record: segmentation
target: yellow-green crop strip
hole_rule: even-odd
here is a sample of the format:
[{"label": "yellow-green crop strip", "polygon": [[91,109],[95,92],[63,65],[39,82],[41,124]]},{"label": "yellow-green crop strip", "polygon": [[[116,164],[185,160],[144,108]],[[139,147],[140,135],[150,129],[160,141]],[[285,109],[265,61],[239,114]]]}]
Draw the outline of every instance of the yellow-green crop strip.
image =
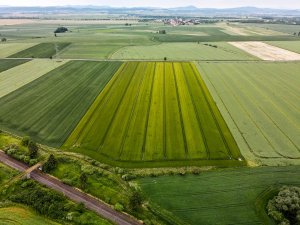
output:
[{"label": "yellow-green crop strip", "polygon": [[218,162],[238,162],[243,160],[236,143],[212,98],[195,65],[190,63],[138,62],[127,62],[121,67],[114,77],[101,93],[62,147],[68,150],[84,153],[96,159],[106,158],[112,161],[137,163],[181,161],[198,163],[211,161],[211,165],[218,165]]}]

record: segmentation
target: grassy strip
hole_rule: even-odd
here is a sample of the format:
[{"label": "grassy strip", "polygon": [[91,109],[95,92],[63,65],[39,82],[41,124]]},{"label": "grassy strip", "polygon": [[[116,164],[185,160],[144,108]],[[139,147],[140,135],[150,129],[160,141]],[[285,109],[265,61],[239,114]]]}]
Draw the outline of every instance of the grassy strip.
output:
[{"label": "grassy strip", "polygon": [[34,46],[19,52],[8,57],[9,58],[47,58],[55,56],[57,53],[67,47],[71,43],[41,43],[39,44]]},{"label": "grassy strip", "polygon": [[25,60],[19,59],[21,60],[15,60],[1,59],[0,62],[0,73],[16,66],[20,65],[29,61],[30,60]]},{"label": "grassy strip", "polygon": [[0,108],[0,128],[17,134],[21,136],[31,136],[35,141],[52,146],[61,146],[98,95],[122,63],[116,62],[94,62],[74,61],[66,64],[61,67],[54,70],[10,94],[0,99],[0,103],[3,107]]},{"label": "grassy strip", "polygon": [[42,224],[47,225],[56,225],[60,224],[50,220],[49,220],[39,215],[35,212],[27,207],[17,205],[15,206],[11,206],[0,208],[0,217],[1,219],[0,224],[4,225],[5,224],[13,224],[32,225],[38,225]]},{"label": "grassy strip", "polygon": [[232,41],[295,41],[299,40],[299,38],[292,36],[289,35],[285,36],[237,36],[223,35],[205,36],[201,36],[181,35],[174,35],[168,34],[166,35],[156,35],[154,36],[154,40],[162,42],[222,42],[227,41],[225,42]]}]

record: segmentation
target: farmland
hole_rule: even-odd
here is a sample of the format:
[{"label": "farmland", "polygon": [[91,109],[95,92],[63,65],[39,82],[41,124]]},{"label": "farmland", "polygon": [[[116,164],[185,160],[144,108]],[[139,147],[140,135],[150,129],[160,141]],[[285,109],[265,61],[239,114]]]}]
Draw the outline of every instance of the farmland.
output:
[{"label": "farmland", "polygon": [[112,59],[131,59],[162,60],[165,56],[169,60],[253,60],[258,59],[226,43],[218,43],[195,43],[184,43],[186,44],[178,43],[164,43],[159,45],[147,46],[133,46],[122,48],[111,56]]},{"label": "farmland", "polygon": [[0,208],[0,225],[14,225],[18,224],[27,225],[38,225],[42,224],[49,225],[58,225],[58,223],[54,222],[51,221],[43,217],[38,215],[32,210],[24,207],[16,206],[12,206],[10,207]]},{"label": "farmland", "polygon": [[73,61],[65,64],[60,67],[55,69],[30,83],[7,95],[0,99],[0,129],[7,130],[23,136],[28,134],[37,141],[54,146],[58,147],[62,144],[92,103],[99,93],[119,67],[121,63],[97,62],[91,62]]},{"label": "farmland", "polygon": [[18,52],[22,51],[31,47],[35,45],[34,43],[10,43],[6,44],[0,44],[0,58],[4,58],[17,53]]},{"label": "farmland", "polygon": [[291,41],[281,41],[279,42],[268,42],[268,44],[276,46],[287,50],[295,52],[300,54],[300,43],[299,41],[295,42]]},{"label": "farmland", "polygon": [[98,159],[105,157],[114,161],[149,162],[162,162],[187,160],[188,161],[198,160],[198,163],[222,163],[226,165],[226,161],[237,164],[242,158],[235,142],[195,66],[190,63],[162,63],[133,62],[125,63],[96,99],[94,103],[64,144],[64,149],[83,153]]},{"label": "farmland", "polygon": [[71,43],[41,43],[29,48],[9,56],[8,58],[47,58],[55,56],[57,52],[61,51],[63,49],[69,45]]},{"label": "farmland", "polygon": [[300,79],[299,75],[300,63],[270,63],[260,62],[248,63],[200,63],[199,66],[200,71],[220,109],[241,150],[244,157],[254,163],[272,165],[299,164],[300,152],[300,141],[299,137],[300,127],[299,107],[300,103],[300,95],[299,91]]},{"label": "farmland", "polygon": [[4,71],[19,65],[24,63],[29,61],[27,60],[11,60],[1,59],[0,62],[0,73]]},{"label": "farmland", "polygon": [[59,62],[48,60],[34,59],[34,60],[24,63],[18,66],[14,66],[23,61],[17,60],[8,60],[0,61],[1,62],[5,63],[5,67],[10,65],[15,67],[0,73],[0,98],[14,91],[23,86],[40,77],[54,69],[62,65],[68,61]]},{"label": "farmland", "polygon": [[203,224],[207,225],[220,224],[249,224],[253,225],[272,224],[263,211],[256,212],[256,210],[263,210],[264,206],[259,204],[266,204],[262,198],[264,192],[273,187],[277,187],[283,184],[288,185],[300,185],[300,180],[299,167],[294,167],[273,167],[251,168],[230,169],[217,171],[205,172],[197,176],[191,175],[183,177],[179,176],[165,176],[153,178],[150,177],[139,180],[140,185],[143,191],[149,198],[154,203],[165,209],[170,211],[174,217],[178,217],[185,222],[192,225]]}]

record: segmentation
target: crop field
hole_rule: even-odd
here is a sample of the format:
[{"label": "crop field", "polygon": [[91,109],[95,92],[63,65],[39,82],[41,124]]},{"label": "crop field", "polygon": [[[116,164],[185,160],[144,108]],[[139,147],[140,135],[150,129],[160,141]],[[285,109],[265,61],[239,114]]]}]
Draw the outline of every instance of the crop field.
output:
[{"label": "crop field", "polygon": [[122,47],[118,45],[109,45],[97,43],[73,43],[67,48],[61,52],[59,53],[59,57],[69,59],[103,59],[108,58],[111,53]]},{"label": "crop field", "polygon": [[[0,98],[14,91],[23,86],[40,77],[54,69],[66,63],[67,61],[58,62],[50,60],[35,59],[30,61],[14,67],[10,69],[0,73]],[[0,65],[1,67],[1,62],[8,63],[4,66],[12,65],[14,61],[15,63],[24,62],[19,60],[1,60]]]},{"label": "crop field", "polygon": [[200,71],[227,123],[237,142],[244,157],[255,164],[272,165],[299,164],[300,154],[300,119],[299,115],[300,105],[300,77],[299,73],[300,69],[300,63],[269,63],[261,62],[233,63],[203,63],[199,64]]},{"label": "crop field", "polygon": [[28,134],[36,141],[56,147],[62,145],[65,140],[74,128],[103,88],[120,66],[119,62],[97,62],[71,61],[58,68],[53,70],[41,77],[11,93],[5,96],[0,99],[0,129],[7,130],[23,136]]},{"label": "crop field", "polygon": [[20,65],[29,61],[30,60],[22,60],[24,59],[16,60],[0,59],[0,73],[16,66]]},{"label": "crop field", "polygon": [[39,224],[48,225],[58,225],[58,223],[54,222],[51,221],[43,217],[38,215],[33,211],[27,208],[18,206],[9,206],[11,207],[0,208],[0,225],[20,225],[18,224],[27,225],[41,225]]},{"label": "crop field", "polygon": [[29,48],[37,44],[33,43],[8,43],[6,44],[0,44],[0,58],[5,58],[9,56],[24,50]]},{"label": "crop field", "polygon": [[186,223],[194,225],[203,224],[207,225],[224,224],[232,224],[255,225],[272,224],[264,212],[264,201],[263,196],[270,188],[285,185],[300,185],[300,179],[299,166],[295,167],[272,167],[250,168],[229,169],[217,171],[204,172],[197,176],[193,175],[183,176],[164,176],[153,178],[149,177],[138,180],[142,190],[149,197],[150,201],[169,211]]},{"label": "crop field", "polygon": [[218,43],[179,43],[166,43],[157,45],[149,46],[131,46],[123,48],[116,52],[110,57],[113,59],[130,59],[163,60],[165,56],[169,60],[253,60],[258,59],[253,56],[227,43]]},{"label": "crop field", "polygon": [[70,44],[71,43],[41,43],[26,49],[15,54],[9,56],[8,58],[48,58],[56,55],[57,53],[58,52],[62,50]]},{"label": "crop field", "polygon": [[84,153],[99,160],[103,156],[115,161],[148,162],[158,162],[182,160],[198,160],[206,162],[211,161],[212,163],[225,162],[241,163],[242,157],[236,144],[201,77],[194,65],[190,63],[133,62],[125,63],[99,96],[67,140],[63,149]]},{"label": "crop field", "polygon": [[280,41],[276,42],[266,42],[269,44],[275,46],[291,51],[295,52],[300,54],[300,41]]}]

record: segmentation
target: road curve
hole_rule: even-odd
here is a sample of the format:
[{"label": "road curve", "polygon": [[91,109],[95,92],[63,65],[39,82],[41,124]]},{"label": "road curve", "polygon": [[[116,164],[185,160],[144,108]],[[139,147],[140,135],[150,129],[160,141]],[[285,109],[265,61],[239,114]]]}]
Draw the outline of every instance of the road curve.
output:
[{"label": "road curve", "polygon": [[[50,188],[62,193],[69,198],[74,201],[78,203],[82,203],[89,209],[95,212],[101,216],[117,224],[122,225],[141,225],[141,223],[135,219],[126,214],[118,212],[113,209],[108,205],[93,197],[72,187],[62,183],[61,181],[57,179],[39,171],[34,171],[29,175],[32,179]],[[5,164],[21,172],[23,172],[29,168],[27,165],[14,159],[7,155],[2,151],[0,151],[0,161]]]}]

